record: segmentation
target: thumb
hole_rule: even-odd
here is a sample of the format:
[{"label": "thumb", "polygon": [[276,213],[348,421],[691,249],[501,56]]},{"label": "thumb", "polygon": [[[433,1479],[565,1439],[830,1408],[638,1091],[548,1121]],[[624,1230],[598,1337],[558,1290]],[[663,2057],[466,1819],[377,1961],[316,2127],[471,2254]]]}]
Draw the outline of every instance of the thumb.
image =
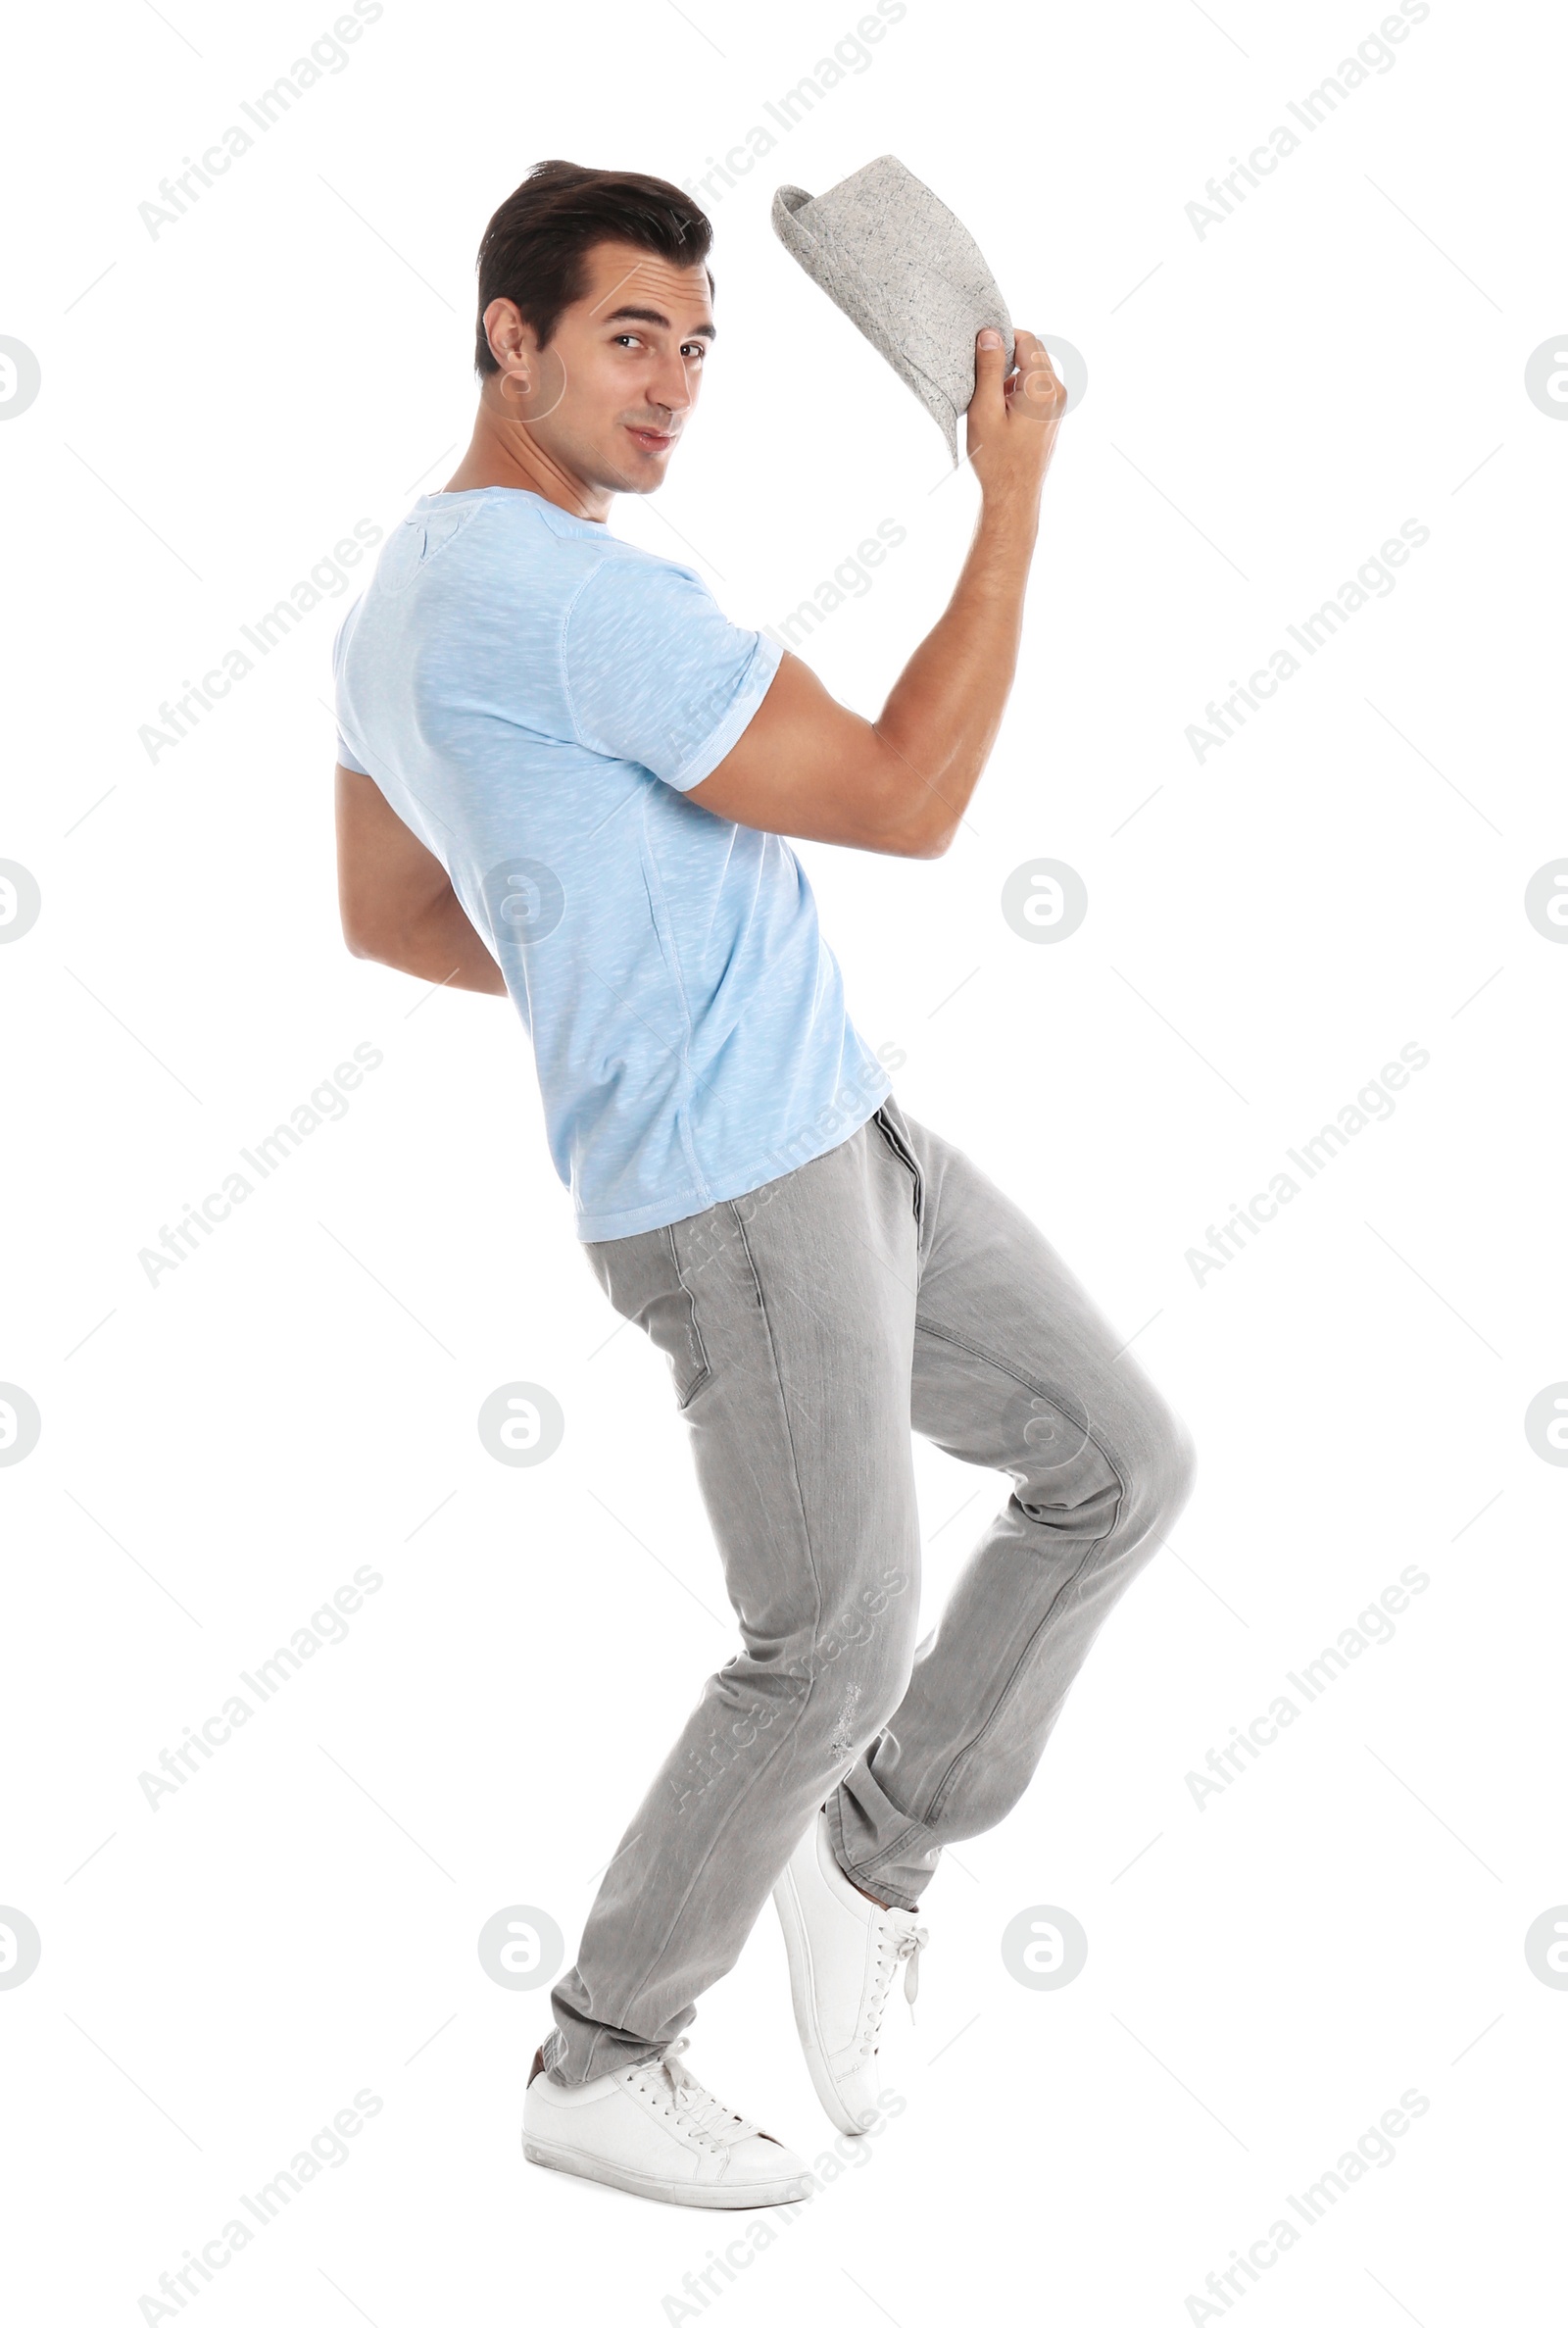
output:
[{"label": "thumb", "polygon": [[975,405],[982,406],[1003,402],[1003,387],[1005,371],[1005,354],[1003,334],[993,327],[986,327],[977,334],[975,354]]}]

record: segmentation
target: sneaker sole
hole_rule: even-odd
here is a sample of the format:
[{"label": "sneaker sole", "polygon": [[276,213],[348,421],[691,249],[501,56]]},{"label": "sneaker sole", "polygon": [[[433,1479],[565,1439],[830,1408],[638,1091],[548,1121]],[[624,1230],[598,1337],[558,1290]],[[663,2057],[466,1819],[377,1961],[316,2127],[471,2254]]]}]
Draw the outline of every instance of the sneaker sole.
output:
[{"label": "sneaker sole", "polygon": [[828,2063],[815,2014],[813,1969],[809,1942],[792,1872],[787,1869],[774,1888],[773,1897],[783,1930],[797,2030],[810,2078],[819,2101],[830,2120],[845,2134],[860,2138],[868,2130],[854,2115],[840,2094]]},{"label": "sneaker sole", "polygon": [[525,2157],[534,2164],[609,2185],[630,2194],[662,2202],[708,2208],[740,2209],[792,2204],[809,2197],[809,2178],[796,2175],[776,2183],[735,2187],[678,2184],[614,2164],[582,2151],[525,2136],[522,2145]]}]

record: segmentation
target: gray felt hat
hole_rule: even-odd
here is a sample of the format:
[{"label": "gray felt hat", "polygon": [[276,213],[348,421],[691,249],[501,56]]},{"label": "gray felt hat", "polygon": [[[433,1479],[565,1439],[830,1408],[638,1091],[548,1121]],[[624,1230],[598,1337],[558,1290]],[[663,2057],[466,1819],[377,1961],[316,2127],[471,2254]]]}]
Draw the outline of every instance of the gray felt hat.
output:
[{"label": "gray felt hat", "polygon": [[776,191],[771,214],[774,229],[794,257],[889,363],[940,425],[956,467],[959,461],[956,421],[974,397],[974,337],[988,324],[1002,330],[1008,368],[1013,361],[1013,333],[1005,304],[979,249],[959,220],[892,154],[878,157],[818,197],[788,184]]}]

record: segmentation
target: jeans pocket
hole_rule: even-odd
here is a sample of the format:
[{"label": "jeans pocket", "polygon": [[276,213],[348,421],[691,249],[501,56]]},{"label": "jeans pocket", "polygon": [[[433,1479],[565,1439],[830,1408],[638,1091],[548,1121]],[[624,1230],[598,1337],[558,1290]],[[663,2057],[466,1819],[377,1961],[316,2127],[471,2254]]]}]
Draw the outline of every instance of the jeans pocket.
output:
[{"label": "jeans pocket", "polygon": [[923,1206],[923,1179],[919,1166],[903,1135],[893,1120],[885,1103],[876,1110],[872,1118],[890,1150],[910,1175],[913,1213],[917,1225],[921,1222]]},{"label": "jeans pocket", "polygon": [[684,1279],[672,1230],[665,1229],[672,1283],[652,1307],[657,1313],[644,1319],[651,1337],[666,1353],[679,1410],[684,1410],[710,1376],[710,1362],[697,1316],[694,1295]]},{"label": "jeans pocket", "polygon": [[710,1366],[692,1293],[683,1274],[673,1229],[668,1226],[616,1240],[588,1245],[587,1251],[593,1270],[618,1314],[639,1326],[667,1360],[679,1409],[685,1409],[710,1376]]}]

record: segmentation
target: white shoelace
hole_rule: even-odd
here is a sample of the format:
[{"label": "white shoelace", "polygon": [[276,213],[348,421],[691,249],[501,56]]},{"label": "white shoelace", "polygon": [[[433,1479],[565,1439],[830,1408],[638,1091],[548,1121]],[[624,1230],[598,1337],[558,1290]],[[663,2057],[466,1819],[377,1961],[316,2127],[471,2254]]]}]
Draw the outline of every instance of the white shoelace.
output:
[{"label": "white shoelace", "polygon": [[657,2106],[673,2119],[678,2130],[704,2147],[718,2153],[759,2128],[720,2103],[679,2059],[689,2047],[690,2039],[683,2036],[672,2043],[659,2058],[641,2065],[636,2075]]},{"label": "white shoelace", "polygon": [[894,1974],[900,1962],[906,1965],[904,1989],[914,2021],[914,2003],[917,1993],[919,1957],[929,1938],[928,1928],[918,1924],[901,1928],[879,1919],[877,1938],[879,1962],[861,2025],[861,2057],[871,2056],[876,2046]]}]

